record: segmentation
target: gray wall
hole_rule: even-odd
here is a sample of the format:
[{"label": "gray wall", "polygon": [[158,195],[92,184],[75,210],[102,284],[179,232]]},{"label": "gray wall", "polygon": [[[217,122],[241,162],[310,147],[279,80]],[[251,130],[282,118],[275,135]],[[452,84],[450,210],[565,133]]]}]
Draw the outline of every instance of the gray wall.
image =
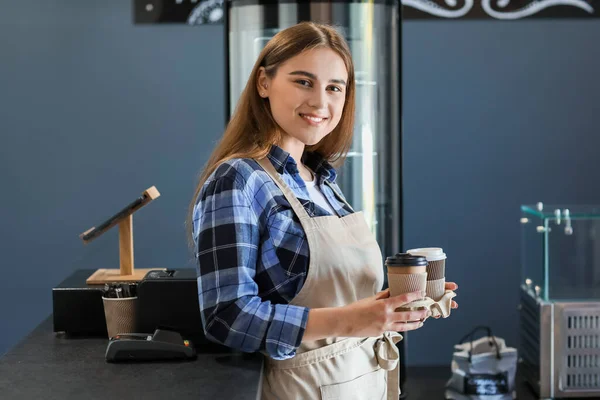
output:
[{"label": "gray wall", "polygon": [[[7,350],[51,312],[51,289],[76,268],[118,267],[116,230],[85,247],[77,236],[130,201],[148,187],[155,184],[163,196],[134,215],[136,267],[191,267],[182,224],[195,179],[224,126],[223,97],[222,27],[133,26],[129,0],[87,4],[71,1],[34,2],[22,0],[3,8],[0,19],[0,151],[2,275],[5,288],[0,293],[0,354]],[[487,323],[512,344],[515,339],[517,286],[519,278],[519,204],[526,202],[599,202],[594,159],[599,142],[591,128],[597,120],[600,56],[592,54],[600,28],[587,21],[531,21],[518,23],[437,21],[405,23],[405,162],[405,246],[440,245],[448,251],[448,276],[460,283],[460,307],[449,320],[435,321],[408,337],[410,364],[448,363],[452,344],[474,324]],[[410,196],[408,189],[424,184],[437,190],[426,197]]]},{"label": "gray wall", "polygon": [[134,215],[134,242],[136,267],[192,267],[183,226],[186,212],[196,178],[224,124],[222,27],[150,26],[133,26],[130,1],[116,0],[90,3],[71,0],[36,1],[26,0],[3,6],[0,15],[0,220],[1,264],[3,287],[0,294],[0,355],[52,312],[51,289],[76,268],[118,268],[118,236],[116,228],[85,247],[77,235],[112,215],[153,184],[161,192],[160,197]]},{"label": "gray wall", "polygon": [[[520,205],[537,203],[600,203],[600,172],[598,159],[600,111],[600,57],[597,40],[600,34],[598,21],[536,20],[510,23],[481,21],[465,22],[447,21],[409,22],[404,25],[404,185],[405,189],[404,230],[406,248],[425,246],[442,246],[448,253],[447,277],[459,283],[458,308],[449,319],[433,321],[408,338],[408,364],[449,363],[452,347],[474,325],[487,324],[510,345],[517,345],[517,306],[520,277]],[[410,189],[428,188],[426,195],[410,195]]]}]

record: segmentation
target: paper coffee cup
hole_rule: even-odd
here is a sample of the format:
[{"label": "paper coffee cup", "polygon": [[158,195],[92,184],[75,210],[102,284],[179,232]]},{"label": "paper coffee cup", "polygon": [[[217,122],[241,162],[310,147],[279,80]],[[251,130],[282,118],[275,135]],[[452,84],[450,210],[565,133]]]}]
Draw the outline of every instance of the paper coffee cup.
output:
[{"label": "paper coffee cup", "polygon": [[405,253],[399,253],[394,256],[387,257],[386,261],[388,281],[390,290],[390,296],[395,296],[406,293],[418,291],[426,292],[427,274],[427,261],[425,257],[412,255]]},{"label": "paper coffee cup", "polygon": [[128,333],[132,333],[136,331],[136,311],[137,297],[123,298],[110,298],[102,297],[108,334],[108,339],[119,334]]},{"label": "paper coffee cup", "polygon": [[442,248],[434,247],[430,247],[428,248],[417,248],[408,250],[407,253],[417,256],[422,256],[426,258],[428,262],[427,269],[427,296],[437,301],[445,294],[445,266],[447,257]]}]

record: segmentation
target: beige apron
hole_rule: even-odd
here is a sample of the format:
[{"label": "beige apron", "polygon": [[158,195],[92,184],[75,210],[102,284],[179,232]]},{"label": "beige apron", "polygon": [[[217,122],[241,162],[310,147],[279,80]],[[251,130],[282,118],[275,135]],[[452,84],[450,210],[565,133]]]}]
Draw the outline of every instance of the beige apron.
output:
[{"label": "beige apron", "polygon": [[[395,332],[387,332],[379,337],[357,338],[331,338],[310,342],[302,342],[294,357],[286,360],[274,360],[266,355],[263,373],[261,395],[262,400],[316,399],[373,400],[399,400],[399,354],[395,344],[403,337]],[[343,306],[376,294],[382,289],[384,275],[381,251],[361,212],[350,214],[341,218],[337,216],[310,217],[302,205],[274,168],[268,158],[257,161],[272,178],[290,203],[301,223],[306,235],[310,252],[308,273],[303,288],[289,304],[311,308],[334,307]]]}]

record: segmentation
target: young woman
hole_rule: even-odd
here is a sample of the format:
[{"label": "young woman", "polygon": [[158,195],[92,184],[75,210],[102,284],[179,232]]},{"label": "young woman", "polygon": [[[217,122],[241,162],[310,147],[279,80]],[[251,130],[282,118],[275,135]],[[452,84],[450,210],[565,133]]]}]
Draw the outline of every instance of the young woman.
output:
[{"label": "young woman", "polygon": [[[202,320],[207,338],[244,352],[262,352],[266,357],[261,397],[268,400],[334,398],[355,399],[398,399],[398,353],[395,344],[401,337],[397,332],[418,329],[429,315],[429,311],[395,312],[396,308],[423,296],[417,292],[390,298],[388,290],[382,291],[383,281],[382,254],[361,212],[353,212],[336,183],[336,170],[332,164],[343,159],[351,143],[355,103],[354,67],[347,44],[337,31],[330,27],[313,23],[301,23],[277,33],[261,52],[222,139],[210,157],[190,206],[194,245],[198,264],[198,289]],[[455,289],[453,282],[447,288]]]}]

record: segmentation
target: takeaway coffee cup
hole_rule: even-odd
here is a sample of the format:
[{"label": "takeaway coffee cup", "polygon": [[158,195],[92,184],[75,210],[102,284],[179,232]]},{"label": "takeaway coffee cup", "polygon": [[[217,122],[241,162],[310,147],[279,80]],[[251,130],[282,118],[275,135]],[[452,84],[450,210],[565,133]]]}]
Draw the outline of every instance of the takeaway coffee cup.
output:
[{"label": "takeaway coffee cup", "polygon": [[447,257],[442,248],[432,247],[428,248],[421,248],[411,249],[406,252],[414,256],[421,256],[426,258],[428,263],[426,270],[427,271],[426,296],[438,302],[445,292],[445,265]]},{"label": "takeaway coffee cup", "polygon": [[136,311],[137,297],[123,298],[110,298],[102,297],[108,334],[108,338],[111,338],[119,334],[136,332]]},{"label": "takeaway coffee cup", "polygon": [[425,292],[426,290],[427,274],[426,270],[427,266],[427,259],[423,256],[413,255],[406,253],[399,253],[386,259],[387,273],[390,291],[390,296],[395,296],[406,293],[418,291]]}]

